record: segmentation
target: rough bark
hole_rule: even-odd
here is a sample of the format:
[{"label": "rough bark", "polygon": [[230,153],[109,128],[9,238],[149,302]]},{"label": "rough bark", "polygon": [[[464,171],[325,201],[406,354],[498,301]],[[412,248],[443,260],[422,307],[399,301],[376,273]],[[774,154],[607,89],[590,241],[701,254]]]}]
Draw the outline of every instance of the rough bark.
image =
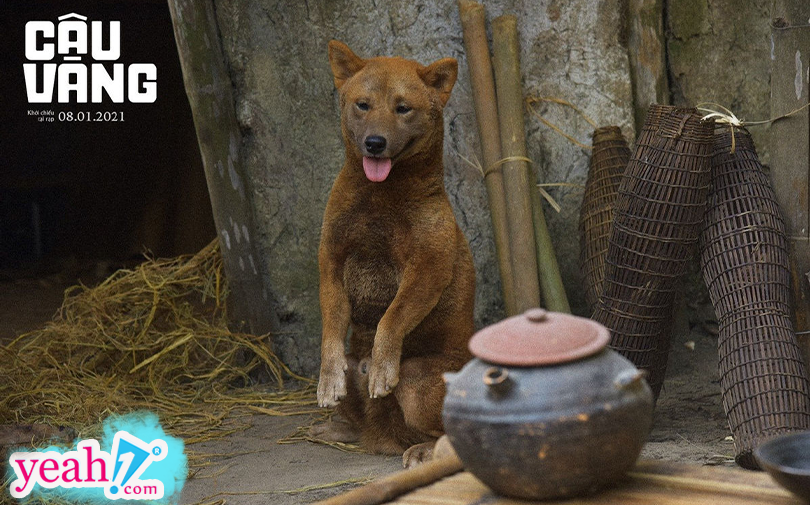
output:
[{"label": "rough bark", "polygon": [[[771,158],[773,169],[771,173],[776,196],[784,216],[790,247],[795,329],[807,363],[810,359],[810,292],[810,280],[807,275],[810,271],[810,111],[806,108],[789,117],[771,124]],[[805,106],[810,102],[810,31],[807,26],[810,15],[810,8],[804,0],[780,0],[774,2],[772,40],[771,116],[777,117]]]},{"label": "rough bark", "polygon": [[240,134],[235,113],[232,94],[233,89],[220,43],[213,2],[209,0],[171,0],[169,3],[186,90],[192,110],[216,226],[220,240],[230,290],[229,301],[229,317],[234,329],[259,334],[268,333],[272,327],[272,312],[268,310],[267,293],[263,287],[255,245],[255,230],[250,189],[243,165]]},{"label": "rough bark", "polygon": [[633,88],[635,126],[638,131],[643,124],[649,104],[669,104],[669,90],[665,48],[666,44],[663,26],[663,8],[664,0],[628,0],[628,50]]}]

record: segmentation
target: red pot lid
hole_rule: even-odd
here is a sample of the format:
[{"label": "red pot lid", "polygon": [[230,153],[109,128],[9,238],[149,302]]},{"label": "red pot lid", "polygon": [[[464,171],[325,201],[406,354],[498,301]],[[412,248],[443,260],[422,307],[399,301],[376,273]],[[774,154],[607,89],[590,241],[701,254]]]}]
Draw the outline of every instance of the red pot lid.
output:
[{"label": "red pot lid", "polygon": [[536,366],[557,364],[577,360],[597,353],[606,347],[610,338],[609,329],[592,320],[567,314],[552,312],[539,308],[535,308],[484,328],[475,334],[469,342],[469,348],[476,357],[494,364],[513,366]]}]

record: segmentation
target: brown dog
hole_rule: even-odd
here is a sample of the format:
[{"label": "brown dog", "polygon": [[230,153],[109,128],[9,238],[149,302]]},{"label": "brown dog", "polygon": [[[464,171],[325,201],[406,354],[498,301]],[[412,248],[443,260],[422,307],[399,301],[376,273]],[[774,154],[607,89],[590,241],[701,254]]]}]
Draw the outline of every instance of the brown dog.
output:
[{"label": "brown dog", "polygon": [[[474,269],[467,241],[457,225],[443,183],[443,111],[457,76],[457,61],[446,57],[426,67],[410,60],[384,57],[361,59],[340,41],[329,43],[329,58],[339,96],[346,160],[331,191],[325,214],[319,252],[320,294],[323,328],[320,378],[317,392],[319,406],[334,407],[347,423],[333,422],[315,429],[317,436],[342,441],[359,440],[367,450],[389,454],[405,453],[402,460],[408,467],[429,456],[436,438],[443,433],[441,410],[445,390],[441,374],[459,369],[470,357],[467,344],[473,332]],[[345,348],[346,333],[351,325],[348,354]]]}]

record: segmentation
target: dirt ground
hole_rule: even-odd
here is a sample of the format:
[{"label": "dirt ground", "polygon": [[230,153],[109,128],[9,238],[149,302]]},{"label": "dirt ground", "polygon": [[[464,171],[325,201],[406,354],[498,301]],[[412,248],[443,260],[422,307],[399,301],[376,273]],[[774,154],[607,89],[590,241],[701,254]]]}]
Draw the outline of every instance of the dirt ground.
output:
[{"label": "dirt ground", "polygon": [[[181,504],[210,503],[223,499],[229,504],[242,505],[271,503],[285,505],[308,503],[337,494],[368,480],[397,471],[401,468],[400,458],[342,452],[334,448],[304,442],[281,446],[277,441],[312,420],[307,416],[279,417],[253,415],[251,429],[231,435],[224,440],[192,445],[192,450],[209,455],[210,464],[199,471],[186,483]],[[733,445],[722,408],[717,375],[716,337],[712,335],[712,310],[704,303],[684,307],[673,332],[672,351],[666,382],[656,410],[654,428],[641,457],[702,464],[733,466]],[[11,279],[0,275],[0,341],[7,341],[14,336],[42,325],[52,317],[61,302],[63,291],[68,285],[64,277]]]}]

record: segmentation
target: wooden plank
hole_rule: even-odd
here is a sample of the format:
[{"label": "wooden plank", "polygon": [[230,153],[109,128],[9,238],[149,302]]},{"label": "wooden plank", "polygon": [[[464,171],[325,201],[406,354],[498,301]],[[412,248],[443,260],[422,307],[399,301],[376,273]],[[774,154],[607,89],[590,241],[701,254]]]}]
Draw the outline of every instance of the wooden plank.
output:
[{"label": "wooden plank", "polygon": [[647,475],[654,474],[665,477],[688,478],[709,481],[717,481],[732,484],[739,484],[764,489],[782,491],[766,473],[743,470],[737,467],[697,466],[664,461],[645,460],[638,463],[634,469],[635,473]]},{"label": "wooden plank", "polygon": [[[810,285],[807,281],[805,274],[810,271],[810,204],[810,111],[806,108],[790,117],[776,121],[771,126],[771,173],[775,191],[784,216],[791,245],[796,330],[807,362],[810,358],[810,334],[804,333],[810,330]],[[807,26],[810,15],[810,4],[805,0],[775,0],[772,9],[772,24],[771,109],[773,117],[778,117],[806,105],[810,99],[808,76],[810,65],[810,30]]]},{"label": "wooden plank", "polygon": [[484,503],[491,505],[513,505],[539,503],[550,505],[627,505],[638,504],[661,505],[801,505],[802,501],[776,485],[766,474],[736,469],[697,466],[655,461],[640,462],[629,477],[611,488],[590,496],[571,499],[536,502],[509,499],[496,495],[470,473],[464,472],[441,480],[427,487],[419,489],[392,502],[401,505],[470,505]]}]

